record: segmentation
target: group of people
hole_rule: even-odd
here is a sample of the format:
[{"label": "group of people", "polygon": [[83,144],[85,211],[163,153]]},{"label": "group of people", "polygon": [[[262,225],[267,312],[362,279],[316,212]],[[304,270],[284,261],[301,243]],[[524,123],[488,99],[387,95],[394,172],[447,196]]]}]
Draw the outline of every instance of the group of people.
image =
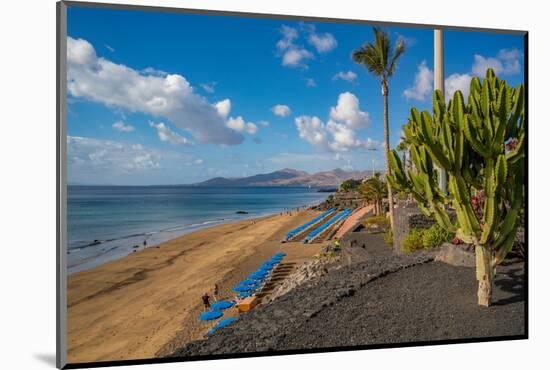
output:
[{"label": "group of people", "polygon": [[219,288],[217,284],[215,284],[212,292],[212,296],[210,296],[208,292],[205,292],[202,296],[202,300],[204,307],[205,310],[208,310],[210,307],[210,303],[211,297],[215,303],[218,299],[219,292]]}]

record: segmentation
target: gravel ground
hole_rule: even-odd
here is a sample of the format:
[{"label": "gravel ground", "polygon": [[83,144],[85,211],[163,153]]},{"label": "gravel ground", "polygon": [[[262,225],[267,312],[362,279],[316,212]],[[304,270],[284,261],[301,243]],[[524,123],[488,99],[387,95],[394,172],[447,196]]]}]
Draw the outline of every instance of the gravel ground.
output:
[{"label": "gravel ground", "polygon": [[[268,305],[261,306],[247,314],[241,316],[239,321],[219,331],[206,340],[192,342],[171,354],[177,357],[286,350],[325,348],[330,347],[471,338],[518,335],[524,335],[524,313],[523,264],[518,262],[499,267],[494,292],[494,305],[488,309],[477,305],[475,272],[472,268],[456,267],[439,262],[433,262],[433,254],[425,252],[404,256],[395,256],[380,248],[381,253],[369,255],[369,260],[336,269],[316,280],[298,287]],[[381,241],[379,236],[373,242],[378,245]]]}]

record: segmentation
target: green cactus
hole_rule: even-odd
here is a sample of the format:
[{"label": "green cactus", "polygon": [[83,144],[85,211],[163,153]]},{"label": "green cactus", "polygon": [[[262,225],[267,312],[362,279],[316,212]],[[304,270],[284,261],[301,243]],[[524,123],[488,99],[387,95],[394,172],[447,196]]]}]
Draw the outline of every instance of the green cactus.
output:
[{"label": "green cactus", "polygon": [[[490,306],[495,268],[512,248],[524,199],[525,133],[524,108],[524,88],[522,84],[516,88],[510,87],[506,82],[496,77],[492,69],[488,69],[485,80],[481,81],[476,77],[471,80],[469,95],[466,104],[459,90],[446,105],[442,92],[436,90],[433,95],[433,114],[426,111],[420,113],[413,107],[408,124],[403,128],[410,147],[410,156],[415,168],[406,170],[395,149],[390,154],[390,163],[392,174],[387,180],[395,190],[409,192],[423,212],[437,221],[439,225],[466,242],[475,245],[476,261],[476,274],[478,282],[478,304]],[[436,165],[445,170],[448,176],[448,194],[444,194],[438,187]],[[481,194],[485,195],[482,211],[476,212],[471,200]],[[456,212],[457,223],[453,225],[447,211],[450,207]]]}]

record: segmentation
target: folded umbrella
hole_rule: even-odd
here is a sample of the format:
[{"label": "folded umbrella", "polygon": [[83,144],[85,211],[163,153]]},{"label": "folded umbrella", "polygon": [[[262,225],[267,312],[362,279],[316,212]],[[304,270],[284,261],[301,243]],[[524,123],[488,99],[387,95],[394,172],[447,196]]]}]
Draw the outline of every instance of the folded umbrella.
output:
[{"label": "folded umbrella", "polygon": [[199,319],[199,320],[204,321],[208,321],[217,319],[223,316],[223,312],[215,310],[209,310],[211,311],[207,311],[200,314]]},{"label": "folded umbrella", "polygon": [[218,302],[214,302],[211,306],[212,309],[217,310],[224,310],[231,307],[235,305],[235,302],[233,301],[216,301]]}]

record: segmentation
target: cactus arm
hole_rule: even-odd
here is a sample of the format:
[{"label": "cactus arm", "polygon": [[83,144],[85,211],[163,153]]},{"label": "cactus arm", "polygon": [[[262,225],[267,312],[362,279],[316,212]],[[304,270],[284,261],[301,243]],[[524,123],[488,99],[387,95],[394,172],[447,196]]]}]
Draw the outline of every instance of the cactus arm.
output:
[{"label": "cactus arm", "polygon": [[466,138],[474,150],[479,154],[484,157],[488,157],[490,154],[483,144],[474,136],[474,130],[471,119],[468,115],[464,121],[463,131]]}]

